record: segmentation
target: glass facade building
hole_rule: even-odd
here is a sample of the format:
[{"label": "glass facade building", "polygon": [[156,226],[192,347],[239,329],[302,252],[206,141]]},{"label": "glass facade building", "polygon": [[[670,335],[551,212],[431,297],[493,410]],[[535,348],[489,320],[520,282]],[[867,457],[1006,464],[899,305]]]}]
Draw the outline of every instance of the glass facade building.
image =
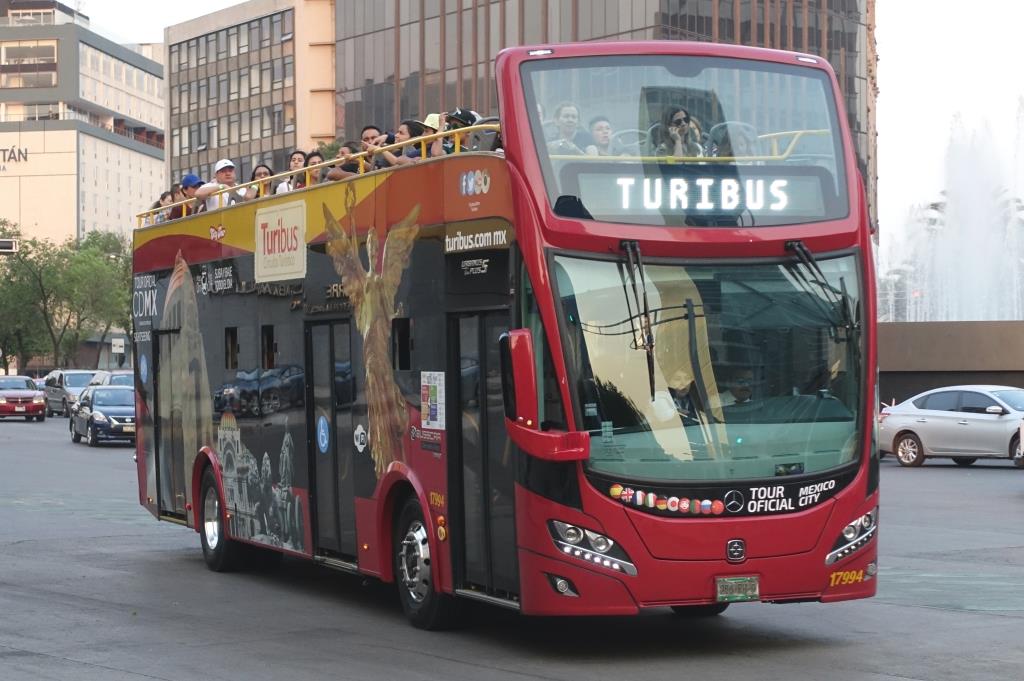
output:
[{"label": "glass facade building", "polygon": [[494,58],[500,49],[514,45],[597,40],[684,40],[722,42],[805,52],[829,59],[844,91],[849,123],[869,192],[869,201],[874,207],[875,183],[874,69],[874,0],[564,0],[355,0],[336,3],[338,138],[354,138],[365,123],[394,128],[404,118],[419,118],[462,105],[489,116],[498,113],[493,71]]}]

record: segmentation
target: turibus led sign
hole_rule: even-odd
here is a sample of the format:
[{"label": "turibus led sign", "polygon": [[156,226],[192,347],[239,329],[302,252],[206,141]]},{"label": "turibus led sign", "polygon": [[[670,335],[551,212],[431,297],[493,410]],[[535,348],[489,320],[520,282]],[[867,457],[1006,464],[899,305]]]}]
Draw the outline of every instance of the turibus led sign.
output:
[{"label": "turibus led sign", "polygon": [[785,179],[748,179],[700,177],[688,179],[680,178],[644,178],[639,181],[634,177],[617,177],[616,183],[620,189],[621,210],[626,211],[641,209],[653,211],[674,210],[719,212],[740,210],[763,211],[784,211],[789,204],[789,181]]}]

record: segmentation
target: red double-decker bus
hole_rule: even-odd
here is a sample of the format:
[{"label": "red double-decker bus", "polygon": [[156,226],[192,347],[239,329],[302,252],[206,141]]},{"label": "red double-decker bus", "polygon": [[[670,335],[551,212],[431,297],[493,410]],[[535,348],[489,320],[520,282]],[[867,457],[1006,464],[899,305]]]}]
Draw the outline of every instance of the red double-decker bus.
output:
[{"label": "red double-decker bus", "polygon": [[875,369],[874,284],[866,203],[837,84],[829,65],[817,57],[734,46],[659,42],[578,44],[504,50],[496,62],[501,124],[438,134],[458,139],[453,152],[426,158],[431,139],[418,139],[419,161],[136,230],[134,301],[140,502],[157,517],[197,529],[209,568],[224,571],[260,553],[301,555],[325,566],[396,582],[404,610],[415,625],[432,629],[452,623],[460,598],[481,600],[532,615],[623,614],[666,605],[683,614],[716,615],[733,602],[837,601],[874,595],[877,569],[878,463],[874,437]]}]

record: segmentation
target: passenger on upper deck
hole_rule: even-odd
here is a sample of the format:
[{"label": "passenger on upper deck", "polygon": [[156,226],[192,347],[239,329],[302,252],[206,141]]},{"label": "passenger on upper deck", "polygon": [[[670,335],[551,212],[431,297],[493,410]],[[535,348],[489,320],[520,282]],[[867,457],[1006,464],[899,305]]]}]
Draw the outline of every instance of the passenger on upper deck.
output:
[{"label": "passenger on upper deck", "polygon": [[[366,145],[366,150],[374,156],[376,166],[376,157],[382,157],[385,166],[398,166],[412,164],[421,157],[421,151],[418,145],[413,145],[396,154],[388,150],[380,151],[380,147],[385,146],[375,141]],[[405,119],[400,125],[394,136],[395,143],[402,143],[414,137],[423,136],[423,124],[412,119]],[[430,155],[430,148],[427,155]]]},{"label": "passenger on upper deck", "polygon": [[[475,111],[462,107],[458,107],[452,111],[440,115],[440,124],[448,131],[454,131],[475,125],[479,119],[479,115]],[[432,147],[431,156],[439,156],[443,153],[455,153],[455,141],[457,137],[460,151],[466,151],[471,150],[471,144],[467,134],[459,133],[454,136],[437,140]]]},{"label": "passenger on upper deck", "polygon": [[580,116],[578,106],[569,102],[562,102],[554,110],[554,121],[557,127],[558,134],[556,138],[548,142],[548,152],[558,154],[576,154],[581,155],[585,154],[585,149],[593,143],[588,135],[578,128]]},{"label": "passenger on upper deck", "polygon": [[719,157],[742,157],[759,155],[759,139],[755,128],[751,124],[735,121],[728,121],[713,126],[709,132],[709,155]]},{"label": "passenger on upper deck", "polygon": [[[301,187],[303,180],[302,173],[296,172],[285,180],[278,184],[275,190],[275,194],[282,194],[293,190],[299,187],[294,186],[297,184]],[[294,150],[289,157],[289,171],[299,171],[305,166],[306,158],[306,153],[300,150]]]},{"label": "passenger on upper deck", "polygon": [[351,156],[359,153],[359,143],[351,141],[347,141],[342,144],[338,151],[337,159],[342,162],[340,165],[330,168],[325,178],[334,181],[343,179],[359,173],[359,165],[358,161],[349,160]]},{"label": "passenger on upper deck", "polygon": [[168,215],[168,219],[177,219],[186,215],[190,215],[205,209],[205,205],[196,199],[196,193],[199,187],[204,186],[204,181],[194,174],[190,173],[183,176],[181,182],[182,192],[184,199],[191,199],[191,203],[185,203],[173,206],[170,210]]},{"label": "passenger on upper deck", "polygon": [[681,107],[668,107],[664,111],[660,122],[652,129],[649,142],[654,156],[673,156],[678,158],[699,157],[704,155],[700,142],[700,129],[687,110]]},{"label": "passenger on upper deck", "polygon": [[[269,180],[245,188],[246,200],[262,197],[269,196],[273,193],[271,185]],[[273,170],[267,165],[262,163],[255,166],[252,172],[250,182],[258,180],[263,180],[270,177],[274,174]]]},{"label": "passenger on upper deck", "polygon": [[[303,186],[310,186],[318,184],[322,181],[323,168],[318,168],[308,171],[302,175]],[[308,168],[311,166],[323,163],[325,160],[319,150],[313,150],[306,155],[305,167]]]},{"label": "passenger on upper deck", "polygon": [[602,114],[591,119],[589,126],[590,132],[594,142],[587,146],[585,150],[588,155],[607,156],[615,156],[625,154],[625,149],[617,140],[613,140],[613,130],[609,119]]},{"label": "passenger on upper deck", "polygon": [[196,192],[196,198],[205,201],[206,209],[213,210],[245,200],[244,190],[236,189],[219,193],[214,193],[222,190],[236,187],[235,166],[231,160],[226,158],[218,161],[214,168],[215,181],[202,185]]}]

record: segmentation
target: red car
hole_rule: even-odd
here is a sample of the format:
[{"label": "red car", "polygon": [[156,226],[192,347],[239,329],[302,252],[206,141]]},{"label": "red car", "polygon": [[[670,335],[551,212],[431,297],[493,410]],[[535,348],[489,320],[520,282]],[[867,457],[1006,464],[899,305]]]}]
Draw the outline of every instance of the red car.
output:
[{"label": "red car", "polygon": [[33,418],[41,422],[46,418],[45,403],[45,393],[37,387],[31,378],[23,376],[0,376],[0,418],[7,417],[23,417],[30,422]]}]

